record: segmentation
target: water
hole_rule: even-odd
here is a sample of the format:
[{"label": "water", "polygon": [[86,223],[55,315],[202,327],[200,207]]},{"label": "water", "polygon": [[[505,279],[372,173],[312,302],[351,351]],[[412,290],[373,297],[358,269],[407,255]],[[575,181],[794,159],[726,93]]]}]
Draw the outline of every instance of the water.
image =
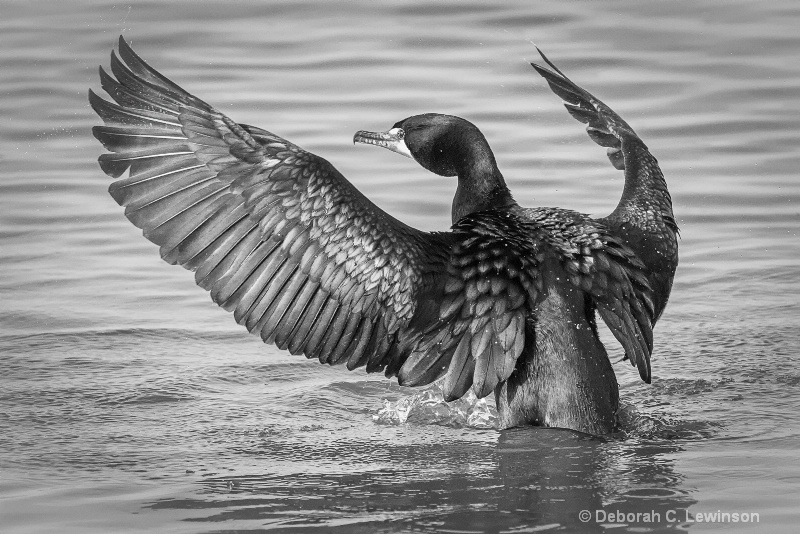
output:
[{"label": "water", "polygon": [[[792,2],[719,2],[446,3],[405,2],[135,3],[88,2],[0,3],[0,438],[0,520],[3,532],[247,532],[272,529],[299,532],[528,532],[556,530],[792,532],[798,519],[800,416],[799,324],[800,122],[799,4]],[[156,67],[236,120],[265,127],[330,160],[367,195],[396,217],[423,229],[447,228],[454,181],[429,175],[410,160],[350,141],[358,129],[381,130],[414,113],[433,111],[464,116],[482,128],[516,197],[525,206],[563,206],[602,216],[614,207],[622,179],[526,62],[536,59],[534,41],[568,74],[616,109],[647,142],[665,171],[682,231],[681,260],[670,304],[657,329],[652,386],[640,383],[633,367],[615,364],[624,405],[625,432],[612,439],[593,439],[570,432],[527,428],[496,432],[489,406],[469,399],[448,407],[432,392],[404,389],[379,377],[324,367],[283,353],[248,336],[193,283],[189,273],[164,264],[105,192],[108,181],[94,162],[102,149],[89,132],[98,121],[87,104],[86,88],[99,88],[97,72],[121,32]],[[698,517],[715,511],[758,514],[758,523],[698,523]],[[614,512],[641,514],[617,524]]]}]

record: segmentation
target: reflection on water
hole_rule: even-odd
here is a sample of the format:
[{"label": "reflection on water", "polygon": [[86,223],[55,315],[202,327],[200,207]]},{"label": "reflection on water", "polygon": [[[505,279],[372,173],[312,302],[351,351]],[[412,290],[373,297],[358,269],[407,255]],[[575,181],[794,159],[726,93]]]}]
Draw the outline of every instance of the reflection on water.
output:
[{"label": "reflection on water", "polygon": [[[663,519],[663,528],[685,528],[685,512],[696,502],[681,486],[681,480],[669,458],[681,448],[672,443],[627,446],[570,432],[529,428],[504,431],[495,445],[488,447],[443,446],[435,443],[393,446],[388,454],[400,460],[397,464],[366,473],[309,473],[286,476],[268,472],[234,476],[209,476],[202,481],[202,490],[192,497],[161,499],[147,506],[153,510],[208,510],[204,516],[191,519],[198,522],[257,521],[264,527],[291,527],[303,531],[322,526],[329,532],[368,532],[426,528],[449,532],[518,531],[519,524],[538,525],[544,530],[562,528],[601,532],[610,525],[608,513],[647,513]],[[582,510],[589,510],[592,518],[588,523],[580,519]],[[376,451],[365,449],[360,451],[367,456]],[[448,469],[440,468],[446,460]],[[391,519],[391,528],[384,526]]]},{"label": "reflection on water", "polygon": [[[4,532],[311,530],[351,532],[429,531],[488,532],[669,530],[699,527],[679,512],[760,512],[761,523],[716,526],[730,532],[792,532],[798,519],[795,499],[800,481],[798,388],[800,215],[800,110],[795,99],[800,92],[800,8],[793,2],[714,1],[550,3],[416,2],[127,3],[67,1],[47,5],[6,2],[0,6],[0,265],[0,517]],[[381,207],[416,228],[446,229],[454,182],[430,176],[409,160],[351,144],[356,129],[381,130],[414,113],[434,111],[467,117],[483,130],[518,201],[525,206],[563,206],[594,214],[609,213],[621,193],[621,177],[530,68],[535,42],[566,72],[621,113],[650,146],[665,171],[682,231],[681,260],[671,302],[656,330],[653,385],[644,385],[628,365],[615,364],[621,388],[623,431],[605,441],[562,431],[529,429],[495,432],[491,407],[484,402],[442,403],[436,390],[411,391],[381,379],[299,360],[249,338],[194,285],[188,272],[165,265],[105,193],[108,181],[95,164],[101,149],[89,132],[98,121],[86,102],[86,90],[99,87],[97,71],[121,32],[153,65],[239,121],[265,127],[328,159]],[[581,521],[580,511],[659,513],[657,523]],[[608,332],[603,332],[614,362],[622,355]]]}]

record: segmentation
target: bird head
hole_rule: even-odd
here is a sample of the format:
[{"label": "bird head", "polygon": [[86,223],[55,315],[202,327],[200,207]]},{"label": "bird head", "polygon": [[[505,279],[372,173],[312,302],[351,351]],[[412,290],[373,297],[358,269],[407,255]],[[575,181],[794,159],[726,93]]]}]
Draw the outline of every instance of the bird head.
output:
[{"label": "bird head", "polygon": [[470,121],[454,116],[428,113],[409,117],[398,122],[389,130],[382,132],[360,131],[355,134],[354,143],[370,144],[383,147],[413,159],[423,167],[436,174],[443,176],[459,176],[465,168],[476,160],[476,156],[490,157],[493,164],[494,158],[482,133]]}]

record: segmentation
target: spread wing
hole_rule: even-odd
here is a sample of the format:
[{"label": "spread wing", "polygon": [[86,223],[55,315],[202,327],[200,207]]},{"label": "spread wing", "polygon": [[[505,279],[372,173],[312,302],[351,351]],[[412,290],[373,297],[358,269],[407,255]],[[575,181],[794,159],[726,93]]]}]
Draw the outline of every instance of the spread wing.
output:
[{"label": "spread wing", "polygon": [[108,189],[126,215],[160,249],[163,259],[194,271],[197,284],[211,292],[212,299],[263,340],[329,364],[345,363],[349,369],[366,365],[368,373],[381,370],[409,385],[424,385],[446,374],[447,398],[460,398],[471,386],[481,397],[510,375],[525,343],[524,315],[535,295],[533,280],[479,223],[447,233],[425,233],[407,226],[376,207],[326,161],[263,129],[238,124],[149,67],[120,37],[119,58],[112,52],[111,69],[116,79],[100,68],[101,84],[114,103],[89,93],[91,105],[106,124],[92,131],[109,151],[98,159],[103,171],[117,180]]},{"label": "spread wing", "polygon": [[615,337],[620,342],[632,364],[638,368],[641,378],[649,384],[651,380],[650,358],[653,346],[654,303],[652,289],[646,275],[646,267],[631,249],[618,238],[610,234],[604,226],[582,214],[564,209],[540,208],[531,211],[534,220],[547,229],[547,239],[559,258],[570,283],[579,288],[591,299],[598,312]]},{"label": "spread wing", "polygon": [[646,145],[623,119],[605,104],[573,82],[539,51],[543,59],[552,70],[533,64],[534,69],[545,78],[553,91],[564,100],[565,107],[573,117],[586,124],[587,132],[596,143],[608,148],[608,156],[614,166],[625,172],[625,186],[621,200],[613,213],[601,220],[613,228],[614,233],[622,239],[646,265],[647,276],[651,285],[654,305],[653,324],[657,321],[666,306],[678,261],[678,249],[677,242],[678,228],[673,214],[671,198],[656,158],[650,153]]},{"label": "spread wing", "polygon": [[580,262],[577,270],[570,274],[579,280],[580,287],[590,295],[601,317],[624,349],[633,366],[637,367],[641,378],[647,383],[651,383],[651,366],[650,359],[653,348],[653,328],[655,315],[652,290],[645,272],[645,266],[629,247],[610,235],[605,235],[603,241],[604,247],[592,251],[588,268],[585,262]]},{"label": "spread wing", "polygon": [[[591,139],[601,146],[608,148],[607,154],[613,166],[626,172],[626,182],[635,183],[635,180],[651,181],[651,175],[663,176],[658,163],[645,144],[628,124],[616,113],[604,103],[573,82],[562,72],[537,48],[542,58],[553,71],[534,63],[531,64],[538,73],[544,77],[555,94],[562,99],[567,110],[574,118],[587,125],[586,129]],[[662,215],[664,222],[676,233],[678,228],[672,213],[665,211]],[[672,205],[665,185],[659,192]]]},{"label": "spread wing", "polygon": [[[645,210],[639,206],[643,199],[630,198],[627,184],[620,205],[608,219],[610,224],[621,220],[622,227],[617,227],[618,238],[608,237],[608,248],[595,254],[593,269],[606,271],[602,277],[584,277],[580,284],[592,295],[600,315],[623,346],[633,365],[637,366],[643,380],[650,382],[650,354],[652,350],[652,328],[664,308],[671,283],[671,274],[666,285],[658,271],[662,263],[670,263],[677,251],[666,245],[672,241],[664,239],[663,244],[642,242],[640,234],[627,227],[625,216],[617,216],[617,212],[633,209],[641,215]],[[537,72],[544,77],[555,94],[562,98],[569,113],[586,126],[589,136],[598,144],[608,148],[607,154],[614,167],[625,172],[626,184],[653,183],[653,194],[663,197],[654,199],[652,206],[671,206],[670,195],[662,179],[660,167],[644,143],[627,123],[609,107],[573,82],[539,50],[540,55],[552,70],[532,63]],[[677,227],[670,208],[659,210],[663,223],[677,234]],[[598,293],[614,278],[613,292]],[[651,259],[650,265],[646,267],[633,251]],[[637,243],[623,243],[622,237],[633,239]],[[653,222],[652,234],[658,234],[658,229]],[[654,254],[651,248],[665,245]],[[648,221],[646,214],[638,218]]]}]

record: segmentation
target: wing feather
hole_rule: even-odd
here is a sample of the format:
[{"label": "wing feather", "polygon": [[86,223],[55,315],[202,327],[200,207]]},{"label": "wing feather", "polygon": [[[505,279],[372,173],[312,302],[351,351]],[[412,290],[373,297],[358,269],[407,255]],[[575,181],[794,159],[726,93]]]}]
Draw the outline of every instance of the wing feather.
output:
[{"label": "wing feather", "polygon": [[638,368],[641,378],[649,383],[651,379],[650,360],[653,339],[652,330],[655,321],[652,303],[652,289],[646,275],[646,267],[631,249],[614,235],[601,223],[583,214],[558,208],[539,208],[529,210],[530,218],[541,226],[550,249],[559,260],[570,283],[582,291],[591,299],[599,314],[624,349],[632,364]]},{"label": "wing feather", "polygon": [[465,334],[459,341],[456,347],[443,383],[443,392],[445,400],[450,401],[455,400],[463,396],[469,389],[472,384],[475,366],[475,361],[472,357],[470,351],[471,336]]},{"label": "wing feather", "polygon": [[630,126],[605,104],[573,82],[565,75],[537,48],[542,58],[551,69],[546,68],[534,63],[531,64],[538,73],[544,77],[555,94],[560,97],[569,113],[578,120],[586,125],[587,133],[600,146],[609,147],[608,156],[615,168],[635,172],[631,161],[625,162],[631,157],[623,155],[626,152],[630,153],[630,144],[640,145],[646,153],[646,147]]}]

